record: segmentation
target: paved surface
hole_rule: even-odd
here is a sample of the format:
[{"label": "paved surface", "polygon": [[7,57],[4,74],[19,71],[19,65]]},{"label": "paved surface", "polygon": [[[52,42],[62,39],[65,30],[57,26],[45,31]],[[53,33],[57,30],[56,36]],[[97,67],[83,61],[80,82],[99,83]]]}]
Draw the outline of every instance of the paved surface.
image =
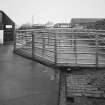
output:
[{"label": "paved surface", "polygon": [[12,46],[6,45],[0,45],[0,105],[57,105],[57,93],[58,95],[57,81],[54,77],[54,70],[41,64],[22,57],[13,53],[13,49]]}]

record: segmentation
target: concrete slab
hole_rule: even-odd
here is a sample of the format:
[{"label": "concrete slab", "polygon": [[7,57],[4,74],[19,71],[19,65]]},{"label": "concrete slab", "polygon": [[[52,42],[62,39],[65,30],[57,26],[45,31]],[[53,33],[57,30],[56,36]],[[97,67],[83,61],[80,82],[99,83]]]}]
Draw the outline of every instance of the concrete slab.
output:
[{"label": "concrete slab", "polygon": [[54,71],[53,69],[36,62],[22,57],[13,53],[13,46],[9,45],[0,45],[0,105],[56,105],[57,103],[58,87],[57,89],[58,83],[56,78],[54,78]]}]

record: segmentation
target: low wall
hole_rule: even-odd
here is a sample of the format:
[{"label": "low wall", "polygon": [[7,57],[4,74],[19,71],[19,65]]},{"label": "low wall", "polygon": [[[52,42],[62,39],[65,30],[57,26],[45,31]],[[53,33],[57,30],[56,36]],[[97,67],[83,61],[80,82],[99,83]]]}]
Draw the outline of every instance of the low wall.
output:
[{"label": "low wall", "polygon": [[[83,69],[81,70],[75,70],[74,72],[74,70],[66,74],[66,83],[67,85],[66,90],[67,88],[66,92],[66,96],[69,98],[66,98],[70,101],[72,96],[73,99],[74,97],[73,102],[74,103],[78,103],[75,105],[81,105],[79,104],[84,105],[104,105],[105,101],[104,97],[105,99],[105,70],[103,69],[95,70],[97,69]],[[101,102],[100,103],[100,104],[97,103]],[[97,104],[92,104],[95,103]]]}]

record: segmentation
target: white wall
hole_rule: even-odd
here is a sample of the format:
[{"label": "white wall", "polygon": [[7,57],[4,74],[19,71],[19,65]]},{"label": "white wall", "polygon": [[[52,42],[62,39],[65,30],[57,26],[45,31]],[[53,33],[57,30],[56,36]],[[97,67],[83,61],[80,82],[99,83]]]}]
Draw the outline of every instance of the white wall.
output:
[{"label": "white wall", "polygon": [[3,44],[3,32],[4,34],[3,30],[0,30],[0,44]]}]

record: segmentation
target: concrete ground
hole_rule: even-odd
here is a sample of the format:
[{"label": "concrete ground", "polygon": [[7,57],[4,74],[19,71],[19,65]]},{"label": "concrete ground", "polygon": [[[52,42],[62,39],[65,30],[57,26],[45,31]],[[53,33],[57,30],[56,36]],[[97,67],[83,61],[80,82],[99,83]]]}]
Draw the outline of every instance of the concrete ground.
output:
[{"label": "concrete ground", "polygon": [[57,105],[58,95],[58,83],[56,78],[54,78],[54,71],[53,69],[36,62],[22,57],[13,53],[13,47],[10,45],[0,45],[0,105]]}]

